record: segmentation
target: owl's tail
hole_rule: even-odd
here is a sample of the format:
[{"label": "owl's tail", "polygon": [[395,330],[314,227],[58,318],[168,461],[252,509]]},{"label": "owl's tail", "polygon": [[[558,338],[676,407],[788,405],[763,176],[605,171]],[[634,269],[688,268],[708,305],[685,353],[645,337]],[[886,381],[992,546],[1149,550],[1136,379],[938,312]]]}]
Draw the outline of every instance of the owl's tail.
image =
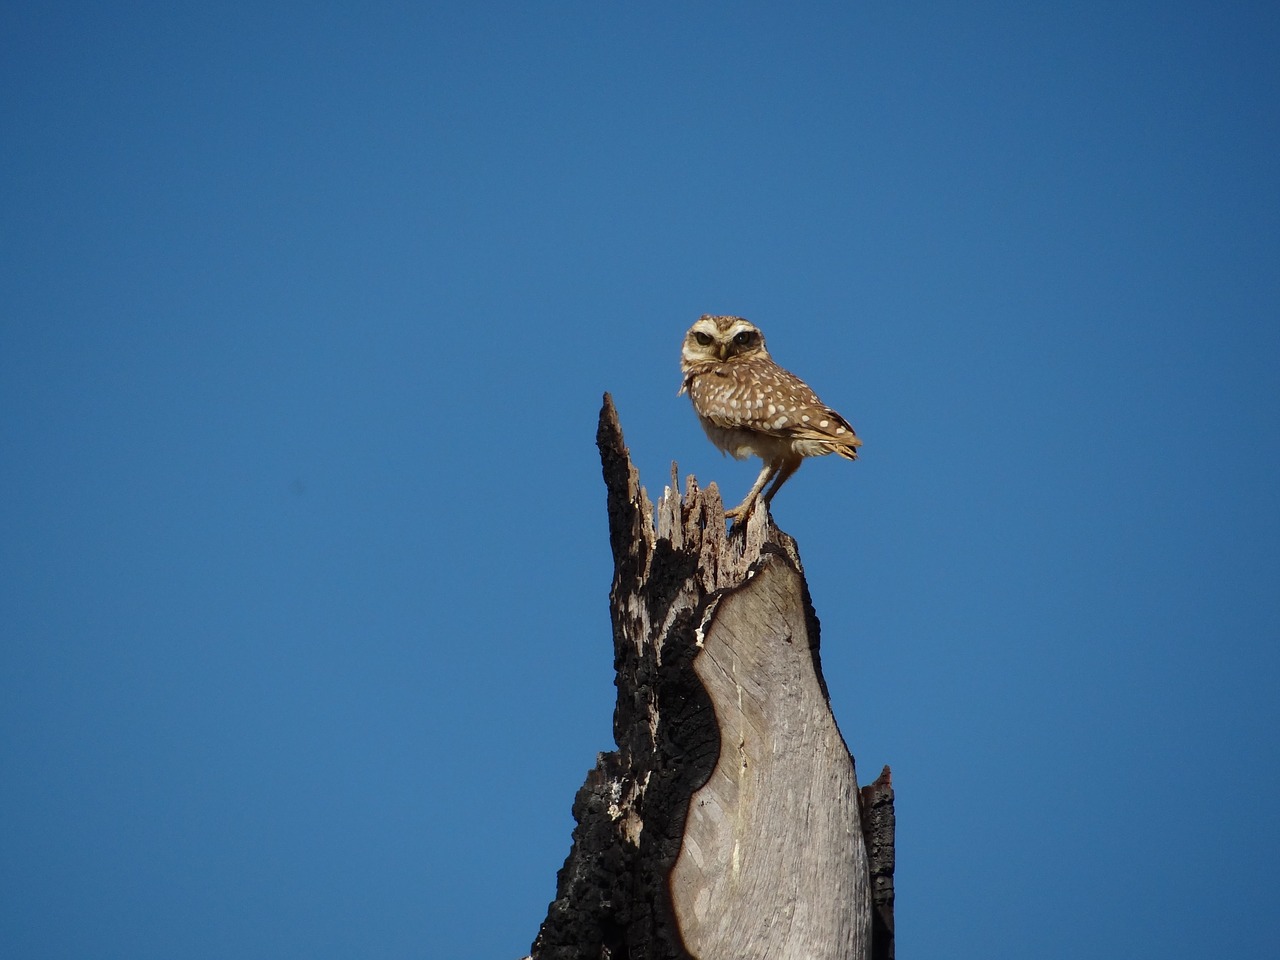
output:
[{"label": "owl's tail", "polygon": [[858,459],[857,448],[863,443],[860,439],[853,435],[849,440],[831,444],[833,450],[840,456],[851,461]]}]

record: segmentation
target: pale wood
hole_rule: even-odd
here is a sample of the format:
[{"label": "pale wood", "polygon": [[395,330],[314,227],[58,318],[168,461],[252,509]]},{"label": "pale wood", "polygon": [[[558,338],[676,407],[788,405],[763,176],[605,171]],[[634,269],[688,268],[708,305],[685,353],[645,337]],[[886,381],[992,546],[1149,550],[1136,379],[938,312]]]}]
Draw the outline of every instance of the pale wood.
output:
[{"label": "pale wood", "polygon": [[721,738],[721,755],[709,782],[692,796],[681,851],[670,879],[674,906],[685,945],[699,960],[739,960],[744,957],[767,957],[782,960],[846,960],[870,955],[870,904],[866,850],[859,822],[858,788],[852,759],[836,726],[814,668],[800,575],[785,557],[766,554],[746,584],[712,602],[702,632],[702,648],[692,664],[713,700]]}]

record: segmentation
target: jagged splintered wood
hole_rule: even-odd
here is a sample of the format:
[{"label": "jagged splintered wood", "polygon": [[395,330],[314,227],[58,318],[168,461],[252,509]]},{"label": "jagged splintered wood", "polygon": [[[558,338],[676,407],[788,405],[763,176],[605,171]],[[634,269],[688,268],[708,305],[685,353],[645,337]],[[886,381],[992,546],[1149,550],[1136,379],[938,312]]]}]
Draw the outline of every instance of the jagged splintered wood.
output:
[{"label": "jagged splintered wood", "polygon": [[819,632],[795,542],[773,525],[766,509],[755,510],[744,527],[726,535],[722,503],[714,484],[702,491],[691,476],[681,498],[674,473],[655,513],[630,460],[613,403],[606,394],[597,436],[604,472],[615,574],[610,595],[618,695],[614,724],[617,751],[601,754],[575,799],[573,845],[558,879],[557,893],[531,951],[534,960],[892,960],[893,794],[888,770],[859,794],[853,760],[831,714],[818,656]]}]

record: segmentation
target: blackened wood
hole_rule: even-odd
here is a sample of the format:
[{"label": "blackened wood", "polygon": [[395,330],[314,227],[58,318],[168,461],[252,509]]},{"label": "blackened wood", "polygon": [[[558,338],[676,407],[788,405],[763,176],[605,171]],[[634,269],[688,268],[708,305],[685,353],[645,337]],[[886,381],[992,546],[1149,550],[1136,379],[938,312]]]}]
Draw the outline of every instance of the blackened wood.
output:
[{"label": "blackened wood", "polygon": [[871,960],[894,960],[894,887],[896,822],[891,772],[886,765],[877,779],[861,790],[863,819],[862,824],[867,849],[872,893],[872,945]]}]

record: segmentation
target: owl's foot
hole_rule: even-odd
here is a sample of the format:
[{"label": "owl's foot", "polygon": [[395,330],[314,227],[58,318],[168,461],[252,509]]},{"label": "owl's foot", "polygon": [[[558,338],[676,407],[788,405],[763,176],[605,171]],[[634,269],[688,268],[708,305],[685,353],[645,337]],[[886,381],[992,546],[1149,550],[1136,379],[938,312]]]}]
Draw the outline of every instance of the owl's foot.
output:
[{"label": "owl's foot", "polygon": [[758,504],[759,500],[758,496],[753,496],[736,507],[725,511],[724,515],[726,519],[732,521],[735,527],[741,524],[745,524],[752,512]]}]

